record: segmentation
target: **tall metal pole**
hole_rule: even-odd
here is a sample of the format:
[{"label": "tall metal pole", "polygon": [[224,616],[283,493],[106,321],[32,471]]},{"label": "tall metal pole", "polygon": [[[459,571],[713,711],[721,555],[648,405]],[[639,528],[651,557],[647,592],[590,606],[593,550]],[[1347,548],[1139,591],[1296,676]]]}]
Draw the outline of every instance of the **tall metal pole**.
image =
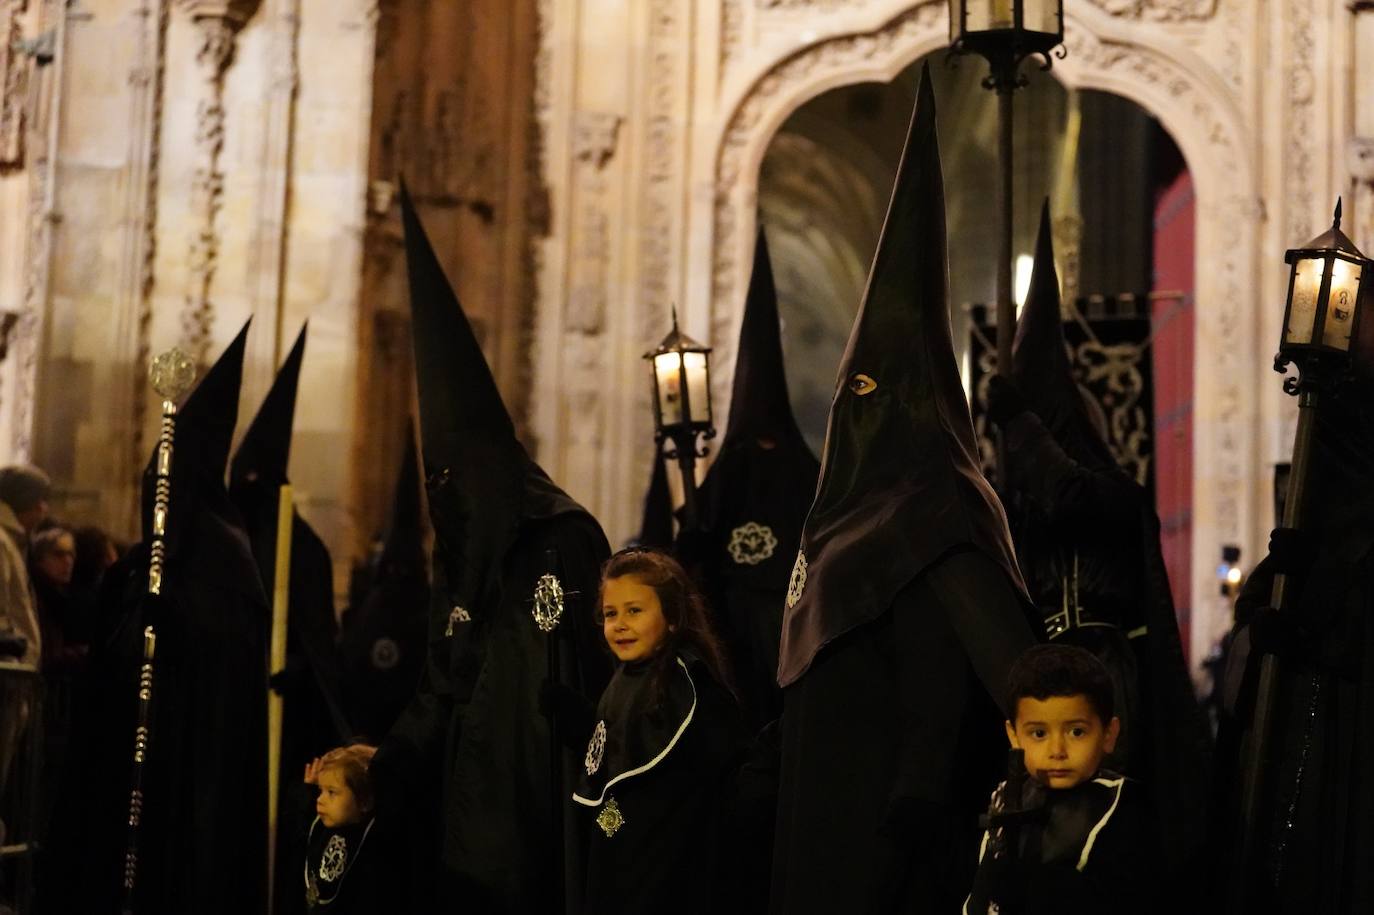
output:
[{"label": "tall metal pole", "polygon": [[999,225],[999,248],[997,271],[997,371],[1005,377],[1010,375],[1012,364],[1012,347],[1016,318],[1012,294],[1013,200],[1013,98],[1016,85],[1014,77],[999,80],[996,87],[998,106],[1000,192]]},{"label": "tall metal pole", "polygon": [[[1234,913],[1248,912],[1263,888],[1260,876],[1262,871],[1261,842],[1272,844],[1277,838],[1264,823],[1261,812],[1269,775],[1269,759],[1278,686],[1279,660],[1272,652],[1261,656],[1251,728],[1242,743],[1241,804],[1235,827],[1236,856],[1227,911]],[[1306,495],[1310,477],[1318,398],[1317,384],[1306,380],[1300,390],[1298,423],[1295,438],[1289,487],[1284,506],[1283,527],[1300,530],[1303,524]],[[1270,605],[1276,613],[1285,613],[1291,595],[1287,575],[1278,572],[1273,579]]]}]

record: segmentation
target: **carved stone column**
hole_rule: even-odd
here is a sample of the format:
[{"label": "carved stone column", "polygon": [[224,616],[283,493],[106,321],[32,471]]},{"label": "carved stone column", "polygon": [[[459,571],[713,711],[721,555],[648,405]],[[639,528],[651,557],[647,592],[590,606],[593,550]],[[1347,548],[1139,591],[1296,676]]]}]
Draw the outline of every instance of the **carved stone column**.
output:
[{"label": "carved stone column", "polygon": [[1354,132],[1347,145],[1347,165],[1353,185],[1351,212],[1352,239],[1367,253],[1374,248],[1374,98],[1359,89],[1371,85],[1374,80],[1374,57],[1359,50],[1369,48],[1374,39],[1374,0],[1356,0],[1350,7],[1354,22],[1350,32],[1353,38],[1353,48]]},{"label": "carved stone column", "polygon": [[213,314],[210,292],[217,264],[219,240],[215,223],[223,191],[223,176],[218,166],[223,145],[225,114],[223,103],[224,76],[232,60],[237,32],[257,10],[260,0],[178,0],[178,6],[191,20],[197,31],[197,119],[195,140],[197,158],[191,191],[191,205],[196,228],[192,231],[189,254],[189,273],[182,317],[183,346],[197,363],[204,363],[209,345]]}]

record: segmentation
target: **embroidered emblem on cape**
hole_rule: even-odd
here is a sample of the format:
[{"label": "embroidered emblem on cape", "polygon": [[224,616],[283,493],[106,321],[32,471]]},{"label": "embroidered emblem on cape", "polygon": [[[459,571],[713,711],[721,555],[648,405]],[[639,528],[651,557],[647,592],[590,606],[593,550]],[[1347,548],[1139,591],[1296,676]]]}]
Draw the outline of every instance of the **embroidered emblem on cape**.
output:
[{"label": "embroidered emblem on cape", "polygon": [[464,623],[471,622],[472,618],[470,614],[460,605],[455,605],[450,613],[445,631],[445,636],[452,636],[454,633],[454,627],[456,623]]},{"label": "embroidered emblem on cape", "polygon": [[544,574],[538,580],[534,593],[534,618],[541,631],[547,633],[552,632],[558,625],[564,610],[564,603],[565,592],[558,578],[551,574]]},{"label": "embroidered emblem on cape", "polygon": [[595,774],[600,767],[604,752],[607,733],[605,721],[601,720],[597,724],[590,740],[584,761],[586,771],[589,776]]},{"label": "embroidered emblem on cape", "polygon": [[625,820],[615,799],[611,797],[596,818],[596,822],[608,838],[613,836],[624,824]]},{"label": "embroidered emblem on cape", "polygon": [[807,562],[804,552],[799,550],[789,583],[786,600],[786,605],[789,609],[795,606],[801,597],[805,587],[807,578]]},{"label": "embroidered emblem on cape", "polygon": [[370,654],[371,663],[374,668],[380,670],[390,670],[396,666],[400,658],[400,649],[396,642],[388,637],[383,637],[376,640],[373,644]]},{"label": "embroidered emblem on cape", "polygon": [[778,544],[777,539],[770,527],[753,522],[748,522],[732,530],[727,550],[735,564],[756,565],[772,557]]},{"label": "embroidered emblem on cape", "polygon": [[325,847],[321,859],[318,871],[320,879],[327,882],[337,881],[344,871],[347,859],[347,853],[346,842],[342,835],[335,835],[330,838]]}]

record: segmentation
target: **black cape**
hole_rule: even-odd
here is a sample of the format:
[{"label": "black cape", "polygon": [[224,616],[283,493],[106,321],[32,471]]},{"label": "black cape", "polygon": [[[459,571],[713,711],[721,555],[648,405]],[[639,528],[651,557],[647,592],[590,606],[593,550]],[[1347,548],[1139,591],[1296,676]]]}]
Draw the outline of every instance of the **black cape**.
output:
[{"label": "black cape", "polygon": [[1210,732],[1189,675],[1160,546],[1159,523],[1148,493],[1121,469],[1089,415],[1070,366],[1061,325],[1059,296],[1047,204],[1043,209],[1030,291],[1017,328],[1013,377],[1030,408],[1004,424],[1013,522],[1021,567],[1050,637],[1091,650],[1112,672],[1122,730],[1113,764],[1141,783],[1155,813],[1162,867],[1175,876],[1195,871],[1206,843],[1208,781],[1211,763]]},{"label": "black cape", "polygon": [[408,435],[395,491],[389,529],[369,584],[360,602],[345,615],[338,647],[344,670],[344,703],[357,734],[373,744],[386,735],[414,694],[419,681],[426,650],[430,592],[423,541],[419,461],[412,434]]},{"label": "black cape", "polygon": [[601,913],[712,913],[729,911],[732,887],[724,878],[729,864],[724,858],[733,769],[737,762],[743,731],[734,699],[698,659],[686,654],[675,657],[660,688],[650,663],[620,666],[597,704],[597,722],[584,758],[573,799],[589,836],[585,911]]},{"label": "black cape", "polygon": [[780,781],[771,906],[775,913],[956,910],[967,892],[976,862],[976,820],[997,777],[1002,716],[996,706],[1010,664],[1034,642],[1001,506],[978,469],[972,426],[953,353],[946,297],[944,214],[933,97],[928,73],[923,73],[912,124],[867,292],[846,352],[831,412],[821,477],[788,595],[778,681],[785,687]]},{"label": "black cape", "polygon": [[783,613],[792,563],[799,546],[808,506],[815,489],[820,467],[796,424],[788,398],[776,295],[764,233],[760,231],[741,331],[733,383],[730,418],[717,457],[699,488],[704,530],[697,565],[729,651],[736,684],[755,728],[779,717],[782,697],[776,682]]},{"label": "black cape", "polygon": [[[403,194],[423,450],[431,521],[436,533],[434,598],[431,603],[430,647],[418,692],[374,758],[381,803],[406,802],[422,823],[438,792],[442,822],[429,845],[438,850],[438,902],[486,912],[551,912],[569,908],[580,896],[581,840],[562,802],[566,787],[551,784],[550,733],[537,703],[553,640],[561,682],[584,695],[598,693],[606,678],[604,643],[590,611],[609,546],[597,522],[549,479],[521,447],[476,340],[407,196]],[[561,624],[547,637],[533,620],[535,588],[542,575],[556,575],[569,598]],[[566,898],[557,899],[559,843],[565,868]]]},{"label": "black cape", "polygon": [[[151,747],[147,756],[134,912],[234,913],[263,911],[266,904],[266,602],[246,535],[224,488],[223,477],[236,417],[246,326],[179,411],[173,460],[166,560],[160,599],[147,597],[148,539],[106,573],[97,638],[75,721],[72,761],[44,868],[43,907],[56,912],[112,912],[118,908],[126,842],[132,755],[144,627],[156,626]],[[145,537],[150,539],[155,455],[145,475]]]},{"label": "black cape", "polygon": [[[1257,837],[1264,868],[1248,899],[1253,911],[1367,912],[1374,909],[1374,779],[1374,731],[1368,725],[1374,713],[1374,458],[1374,383],[1364,381],[1319,404],[1304,530],[1315,553],[1309,570],[1289,575],[1290,602],[1285,612],[1292,625],[1284,639],[1270,757],[1270,775]],[[1252,713],[1260,655],[1249,650],[1250,626],[1240,629],[1232,661],[1245,672],[1232,720],[1246,725]],[[1221,787],[1233,791],[1222,826],[1229,826],[1241,769],[1239,725],[1223,726],[1219,741]],[[1275,560],[1267,555],[1242,590],[1237,615],[1241,618],[1270,603]],[[1363,351],[1366,369],[1374,369],[1374,344]]]},{"label": "black cape", "polygon": [[[342,709],[342,674],[335,646],[337,629],[333,598],[333,571],[328,550],[314,530],[293,506],[288,597],[286,662],[274,683],[283,700],[279,785],[277,874],[295,867],[285,837],[296,834],[309,819],[314,793],[300,781],[305,764],[349,740],[353,731]],[[242,517],[270,610],[264,622],[267,645],[271,639],[271,603],[275,586],[280,488],[289,483],[288,469],[297,391],[307,332],[303,327],[230,462],[229,497]],[[277,881],[275,912],[300,912],[300,894],[283,882]]]}]

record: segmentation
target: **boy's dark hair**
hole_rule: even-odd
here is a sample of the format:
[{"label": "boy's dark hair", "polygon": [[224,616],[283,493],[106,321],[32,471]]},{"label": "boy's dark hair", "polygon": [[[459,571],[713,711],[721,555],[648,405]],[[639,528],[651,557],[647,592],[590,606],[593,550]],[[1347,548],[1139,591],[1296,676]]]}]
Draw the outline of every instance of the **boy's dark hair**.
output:
[{"label": "boy's dark hair", "polygon": [[1008,717],[1014,724],[1019,700],[1028,697],[1043,701],[1052,697],[1083,695],[1106,726],[1114,716],[1114,689],[1108,670],[1101,661],[1085,649],[1064,644],[1042,644],[1030,648],[1015,661],[1008,674],[1006,697]]}]

